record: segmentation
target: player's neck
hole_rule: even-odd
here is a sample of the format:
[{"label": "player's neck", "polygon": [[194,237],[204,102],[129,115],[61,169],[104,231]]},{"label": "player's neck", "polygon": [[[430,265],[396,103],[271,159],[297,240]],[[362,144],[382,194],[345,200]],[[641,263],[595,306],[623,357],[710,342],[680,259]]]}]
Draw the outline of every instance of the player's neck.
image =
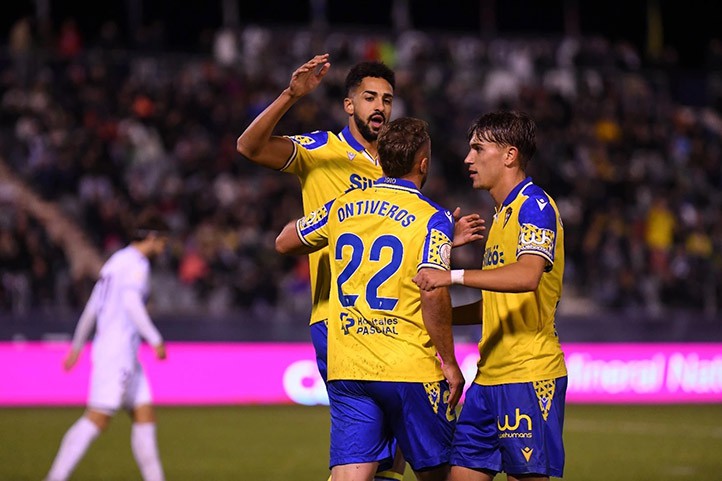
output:
[{"label": "player's neck", "polygon": [[149,258],[149,254],[151,248],[148,242],[144,241],[135,241],[133,242],[129,245],[141,253],[144,257]]},{"label": "player's neck", "polygon": [[415,185],[418,190],[421,190],[422,186],[424,182],[424,176],[420,174],[409,174],[400,178],[404,180],[411,182]]},{"label": "player's neck", "polygon": [[377,141],[369,141],[365,139],[358,129],[356,125],[352,122],[349,123],[349,129],[355,140],[365,148],[367,152],[375,158],[379,157],[378,156]]},{"label": "player's neck", "polygon": [[525,172],[518,171],[513,174],[502,177],[496,185],[489,189],[489,192],[495,203],[497,209],[501,207],[503,203],[514,188],[526,178]]}]

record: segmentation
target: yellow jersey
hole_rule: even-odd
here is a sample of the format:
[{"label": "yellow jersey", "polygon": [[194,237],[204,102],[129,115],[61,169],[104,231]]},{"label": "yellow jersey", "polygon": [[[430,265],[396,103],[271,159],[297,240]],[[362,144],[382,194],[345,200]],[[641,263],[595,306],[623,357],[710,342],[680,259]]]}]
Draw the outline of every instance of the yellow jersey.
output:
[{"label": "yellow jersey", "polygon": [[423,196],[412,182],[401,179],[384,177],[367,190],[355,189],[341,196],[297,222],[296,228],[301,240],[308,246],[328,245],[333,283],[330,292],[328,331],[328,380],[364,380],[410,382],[431,382],[443,379],[437,352],[422,321],[420,289],[411,281],[418,270],[425,267],[449,270],[454,221],[452,214]]},{"label": "yellow jersey", "polygon": [[[347,126],[340,134],[326,131],[318,131],[289,137],[293,142],[294,150],[288,162],[279,170],[297,175],[300,179],[304,216],[323,206],[327,202],[343,193],[356,188],[364,189],[372,185],[374,181],[383,175],[377,160],[351,134],[350,130]],[[323,249],[309,255],[310,278],[312,298],[312,306],[310,324],[326,320],[328,316],[328,299],[330,287],[330,275],[327,249]]]},{"label": "yellow jersey", "polygon": [[475,382],[482,385],[490,385],[547,380],[566,375],[565,361],[555,328],[555,313],[561,295],[564,266],[564,236],[562,222],[555,202],[540,188],[533,183],[531,178],[527,178],[515,187],[495,213],[486,243],[483,259],[483,270],[495,269],[514,262],[522,255],[529,254],[542,256],[547,261],[547,268],[534,292],[507,293],[482,290],[483,311],[482,334],[479,345],[480,357]]}]

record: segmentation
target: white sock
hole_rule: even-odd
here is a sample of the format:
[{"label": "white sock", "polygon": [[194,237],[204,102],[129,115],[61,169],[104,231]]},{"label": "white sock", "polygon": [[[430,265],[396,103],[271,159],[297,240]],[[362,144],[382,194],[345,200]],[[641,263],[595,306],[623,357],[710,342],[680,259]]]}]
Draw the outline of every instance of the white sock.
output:
[{"label": "white sock", "polygon": [[64,436],[59,449],[47,477],[47,481],[66,481],[78,463],[82,458],[93,441],[100,434],[100,429],[90,420],[83,416],[71,426]]},{"label": "white sock", "polygon": [[156,428],[155,423],[135,423],[132,425],[131,438],[131,448],[142,475],[144,481],[164,481],[164,475],[158,452],[156,437]]}]

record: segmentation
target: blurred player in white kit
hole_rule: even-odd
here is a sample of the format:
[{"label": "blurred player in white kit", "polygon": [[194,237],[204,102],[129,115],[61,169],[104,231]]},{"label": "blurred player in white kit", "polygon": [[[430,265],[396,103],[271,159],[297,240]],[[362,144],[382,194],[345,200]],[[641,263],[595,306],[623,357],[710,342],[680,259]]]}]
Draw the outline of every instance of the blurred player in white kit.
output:
[{"label": "blurred player in white kit", "polygon": [[164,340],[149,317],[145,305],[149,292],[150,259],[163,252],[168,241],[169,227],[160,215],[152,211],[147,211],[139,218],[130,244],[112,255],[104,265],[75,330],[71,349],[64,361],[66,371],[73,368],[95,325],[95,334],[92,347],[92,368],[89,396],[85,413],[65,434],[45,481],[62,481],[67,480],[94,440],[108,425],[115,412],[122,407],[132,415],[131,447],[144,481],[164,481],[164,474],[157,447],[155,417],[149,384],[137,356],[141,338],[152,346],[158,359],[166,359]]}]

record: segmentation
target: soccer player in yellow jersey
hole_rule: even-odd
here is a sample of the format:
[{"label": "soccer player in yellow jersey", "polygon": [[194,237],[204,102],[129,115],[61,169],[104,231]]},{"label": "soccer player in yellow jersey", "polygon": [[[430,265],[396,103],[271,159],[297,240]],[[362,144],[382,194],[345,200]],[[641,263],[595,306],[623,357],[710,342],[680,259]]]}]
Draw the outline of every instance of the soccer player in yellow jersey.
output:
[{"label": "soccer player in yellow jersey", "polygon": [[461,395],[464,380],[454,355],[450,296],[447,288],[421,292],[412,281],[414,274],[428,270],[448,272],[454,227],[453,214],[426,198],[420,191],[429,171],[431,146],[426,123],[418,119],[400,118],[383,127],[379,136],[379,159],[385,175],[366,190],[356,189],[341,195],[307,216],[287,225],[275,243],[280,253],[300,254],[328,246],[332,279],[328,324],[328,388],[331,410],[330,463],[333,481],[370,481],[394,438],[420,481],[444,480],[447,474],[456,405]]},{"label": "soccer player in yellow jersey", "polygon": [[[328,53],[316,56],[293,72],[289,85],[248,127],[237,140],[237,151],[256,164],[297,175],[301,183],[304,213],[309,214],[342,193],[356,188],[365,189],[383,175],[377,159],[377,138],[380,128],[391,118],[395,81],[394,72],[381,62],[361,62],[351,68],[345,80],[344,110],[348,117],[348,125],[339,133],[320,131],[291,136],[276,136],[273,132],[281,118],[297,101],[317,88],[330,68]],[[312,306],[310,329],[320,374],[326,381],[326,355],[328,304],[331,281],[327,248],[309,254]],[[476,232],[482,222],[477,214],[470,214],[456,221],[457,237],[462,242],[470,242],[483,237]],[[405,465],[404,460],[398,457],[390,471],[379,473],[379,479],[402,479]]]},{"label": "soccer player in yellow jersey", "polygon": [[536,126],[532,119],[523,113],[500,111],[481,116],[472,126],[468,134],[470,150],[465,160],[474,188],[488,190],[496,204],[494,219],[488,234],[481,270],[420,271],[413,281],[421,288],[430,290],[456,283],[482,290],[482,301],[453,309],[454,323],[465,324],[482,322],[478,370],[474,383],[467,392],[454,437],[450,481],[488,481],[503,470],[511,480],[546,480],[551,476],[562,477],[564,457],[562,435],[567,377],[565,362],[555,328],[555,311],[561,295],[564,266],[564,237],[562,223],[555,202],[525,174],[526,167],[536,150]]}]

